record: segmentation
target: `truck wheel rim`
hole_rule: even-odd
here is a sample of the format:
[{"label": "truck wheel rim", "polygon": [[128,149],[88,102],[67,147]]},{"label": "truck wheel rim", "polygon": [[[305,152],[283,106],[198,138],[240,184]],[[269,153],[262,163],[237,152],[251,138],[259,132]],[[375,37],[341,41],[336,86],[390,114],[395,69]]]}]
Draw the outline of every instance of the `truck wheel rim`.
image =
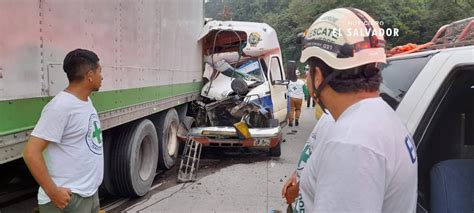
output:
[{"label": "truck wheel rim", "polygon": [[170,156],[174,156],[175,152],[176,154],[178,140],[177,139],[177,128],[175,124],[177,123],[173,122],[170,127],[170,131],[168,133],[168,142],[167,147],[168,153]]},{"label": "truck wheel rim", "polygon": [[152,172],[153,161],[152,150],[152,140],[150,136],[146,136],[143,140],[140,146],[139,157],[138,155],[139,165],[139,170],[138,170],[140,178],[143,180],[148,180]]}]

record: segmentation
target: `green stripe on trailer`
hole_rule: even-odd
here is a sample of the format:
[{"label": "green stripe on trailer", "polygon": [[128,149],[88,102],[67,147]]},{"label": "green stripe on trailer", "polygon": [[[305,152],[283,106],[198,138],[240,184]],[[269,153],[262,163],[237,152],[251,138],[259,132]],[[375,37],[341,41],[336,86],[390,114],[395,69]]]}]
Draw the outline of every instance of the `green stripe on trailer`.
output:
[{"label": "green stripe on trailer", "polygon": [[[126,107],[134,105],[163,99],[179,95],[200,91],[202,84],[201,82],[196,82],[192,83],[178,84],[160,86],[139,88],[120,90],[109,91],[93,93],[91,96],[93,103],[98,112],[101,113]],[[20,99],[14,100],[0,101],[0,136],[3,136],[15,133],[32,129],[35,125],[41,114],[42,109],[53,97],[41,97],[39,98]]]}]

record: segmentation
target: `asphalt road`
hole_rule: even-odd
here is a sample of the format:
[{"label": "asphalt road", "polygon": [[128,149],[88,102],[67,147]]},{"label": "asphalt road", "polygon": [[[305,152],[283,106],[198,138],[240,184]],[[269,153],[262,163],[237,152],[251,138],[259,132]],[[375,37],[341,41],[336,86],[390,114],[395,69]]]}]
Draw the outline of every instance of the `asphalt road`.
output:
[{"label": "asphalt road", "polygon": [[[185,212],[189,213],[200,212],[253,212],[258,213],[274,211],[286,212],[287,205],[281,196],[281,188],[288,177],[294,170],[301,151],[311,131],[316,123],[314,108],[307,108],[303,106],[299,127],[287,127],[283,129],[285,141],[282,145],[282,155],[278,158],[268,156],[266,152],[258,150],[249,150],[239,149],[235,150],[223,149],[203,149],[199,172],[197,181],[192,183],[178,184],[176,180],[178,165],[171,170],[162,172],[156,176],[151,191],[142,198],[121,198],[101,193],[101,208],[109,212]],[[36,192],[28,192],[24,198],[10,205],[0,208],[0,213],[17,212],[32,212],[36,207]],[[22,187],[26,190],[36,191],[37,187]]]},{"label": "asphalt road", "polygon": [[118,205],[106,208],[107,212],[198,212],[253,212],[258,213],[274,211],[286,212],[287,206],[281,196],[281,188],[288,177],[295,169],[301,151],[311,131],[316,123],[314,108],[308,108],[304,107],[301,115],[299,127],[287,127],[283,129],[286,142],[282,143],[282,154],[280,158],[268,157],[266,153],[261,151],[247,151],[237,150],[233,152],[221,150],[203,150],[203,155],[197,181],[192,183],[176,184],[176,170],[167,172],[156,179],[157,187],[146,196],[139,199],[120,201]]}]

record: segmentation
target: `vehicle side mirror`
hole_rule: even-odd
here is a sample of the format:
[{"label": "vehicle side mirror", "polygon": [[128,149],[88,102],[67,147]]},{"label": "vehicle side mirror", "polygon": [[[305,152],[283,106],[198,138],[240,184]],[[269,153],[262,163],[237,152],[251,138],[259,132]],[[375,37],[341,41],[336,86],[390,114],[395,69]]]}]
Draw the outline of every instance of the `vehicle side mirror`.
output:
[{"label": "vehicle side mirror", "polygon": [[287,64],[286,75],[288,80],[296,81],[297,80],[296,71],[296,62],[294,61],[288,61]]}]

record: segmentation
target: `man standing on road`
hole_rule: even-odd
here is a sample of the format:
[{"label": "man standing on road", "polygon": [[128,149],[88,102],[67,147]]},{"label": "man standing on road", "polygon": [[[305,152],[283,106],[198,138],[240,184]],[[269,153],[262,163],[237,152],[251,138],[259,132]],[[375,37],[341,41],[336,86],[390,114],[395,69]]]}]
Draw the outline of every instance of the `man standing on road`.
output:
[{"label": "man standing on road", "polygon": [[25,147],[23,157],[29,169],[40,186],[38,193],[39,212],[99,212],[98,188],[103,178],[103,142],[99,117],[89,97],[92,92],[100,89],[102,80],[101,69],[98,56],[92,51],[81,49],[77,49],[68,53],[64,60],[63,68],[69,81],[69,85],[65,90],[58,93],[44,108],[40,118],[32,133],[30,138]]},{"label": "man standing on road", "polygon": [[377,64],[386,62],[383,36],[370,33],[364,35],[352,33],[356,31],[381,32],[378,25],[366,12],[352,8],[338,8],[325,13],[318,18],[305,33],[301,62],[307,62],[310,66],[310,74],[316,97],[323,109],[327,108],[335,120],[334,124],[312,153],[301,175],[300,188],[306,212],[414,212],[416,207],[417,191],[417,167],[416,152],[412,138],[393,110],[380,98],[378,93],[381,77]]},{"label": "man standing on road", "polygon": [[[326,134],[327,134],[334,124],[334,120],[330,114],[331,113],[320,113],[318,109],[321,109],[318,104],[316,109],[315,107],[315,116],[318,120],[318,121],[306,142],[300,155],[296,171],[292,173],[289,178],[284,185],[282,191],[282,195],[286,200],[289,205],[295,203],[291,210],[295,213],[305,212],[305,208],[303,198],[302,200],[302,195],[299,190],[299,181],[302,172],[306,164],[310,158],[312,153],[317,147],[320,142],[324,140]],[[308,90],[308,95],[313,97],[316,96],[312,86],[307,88]],[[312,85],[312,81],[310,77],[306,76],[306,85]]]},{"label": "man standing on road", "polygon": [[302,200],[302,195],[299,190],[299,180],[306,164],[310,158],[313,151],[317,148],[319,143],[324,140],[326,134],[331,128],[334,123],[333,117],[329,114],[323,114],[314,128],[309,137],[303,148],[298,162],[296,171],[291,175],[284,185],[282,191],[282,195],[286,200],[289,205],[295,202],[293,209],[295,213],[305,212],[305,208],[303,198]]},{"label": "man standing on road", "polygon": [[301,112],[301,108],[302,102],[304,98],[304,90],[303,88],[305,84],[301,79],[299,79],[301,73],[297,69],[296,71],[296,79],[291,79],[289,84],[288,85],[288,95],[290,99],[290,103],[289,122],[289,126],[292,127],[293,125],[293,119],[295,122],[295,126],[299,126],[299,119]]}]

